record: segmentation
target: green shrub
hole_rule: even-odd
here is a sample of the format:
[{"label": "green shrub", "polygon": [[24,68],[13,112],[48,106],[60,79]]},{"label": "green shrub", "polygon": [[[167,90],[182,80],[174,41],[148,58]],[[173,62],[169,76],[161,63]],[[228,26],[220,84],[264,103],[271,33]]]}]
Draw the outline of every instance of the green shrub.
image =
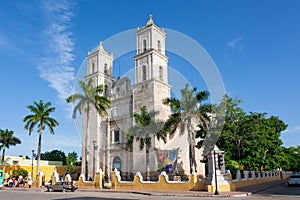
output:
[{"label": "green shrub", "polygon": [[28,176],[28,172],[24,169],[20,168],[21,169],[14,170],[12,174],[13,177],[17,179],[20,177],[18,176],[22,176],[24,178]]}]

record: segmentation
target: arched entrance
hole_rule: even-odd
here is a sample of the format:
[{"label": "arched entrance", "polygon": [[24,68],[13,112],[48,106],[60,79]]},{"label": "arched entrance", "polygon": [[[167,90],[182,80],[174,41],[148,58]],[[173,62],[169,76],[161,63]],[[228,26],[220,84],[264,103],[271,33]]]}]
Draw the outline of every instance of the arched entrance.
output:
[{"label": "arched entrance", "polygon": [[121,171],[121,158],[117,156],[115,158],[114,156],[113,163],[113,171],[115,168],[119,171]]}]

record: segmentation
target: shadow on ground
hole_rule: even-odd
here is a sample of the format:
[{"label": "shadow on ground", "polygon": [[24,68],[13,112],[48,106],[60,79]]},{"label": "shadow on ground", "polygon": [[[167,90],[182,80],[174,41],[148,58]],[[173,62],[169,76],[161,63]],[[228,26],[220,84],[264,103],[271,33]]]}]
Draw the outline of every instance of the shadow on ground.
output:
[{"label": "shadow on ground", "polygon": [[[120,198],[109,198],[95,197],[91,197],[88,196],[84,197],[78,197],[62,198],[56,198],[52,200],[81,200],[85,199],[90,200],[120,200]],[[121,198],[124,200],[135,200],[133,199],[125,199]],[[136,200],[138,200],[137,198]]]}]

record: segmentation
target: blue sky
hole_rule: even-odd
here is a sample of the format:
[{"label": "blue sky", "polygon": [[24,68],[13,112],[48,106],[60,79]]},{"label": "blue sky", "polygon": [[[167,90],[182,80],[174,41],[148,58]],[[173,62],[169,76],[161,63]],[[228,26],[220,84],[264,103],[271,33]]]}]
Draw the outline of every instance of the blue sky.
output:
[{"label": "blue sky", "polygon": [[[81,154],[81,148],[80,139],[70,115],[70,107],[64,103],[64,98],[71,94],[74,80],[77,72],[88,51],[92,49],[102,41],[118,33],[145,25],[150,13],[158,26],[175,30],[187,35],[203,46],[212,58],[218,67],[223,79],[227,93],[232,97],[238,97],[244,101],[242,107],[247,111],[266,112],[270,115],[278,116],[290,126],[281,136],[285,146],[295,146],[300,144],[300,96],[299,89],[300,81],[299,77],[300,71],[300,25],[300,2],[294,0],[286,1],[266,0],[236,1],[179,1],[99,1],[94,0],[80,1],[18,1],[2,0],[0,8],[0,89],[2,98],[0,98],[0,128],[14,130],[17,137],[22,140],[22,144],[7,150],[7,155],[30,155],[31,150],[37,148],[37,133],[30,136],[23,128],[22,118],[29,113],[26,106],[37,100],[51,101],[57,110],[53,115],[60,123],[54,136],[50,135],[48,131],[44,133],[42,141],[42,152],[57,149],[61,149],[66,152],[75,151]],[[170,56],[170,64],[175,64],[176,58],[172,61]],[[205,86],[196,86],[200,89],[206,89]]]}]

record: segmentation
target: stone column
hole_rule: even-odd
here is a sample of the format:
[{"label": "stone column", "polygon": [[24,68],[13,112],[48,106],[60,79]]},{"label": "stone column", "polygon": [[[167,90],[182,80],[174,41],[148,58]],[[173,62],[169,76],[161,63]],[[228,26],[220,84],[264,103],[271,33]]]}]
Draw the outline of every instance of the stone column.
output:
[{"label": "stone column", "polygon": [[216,188],[216,178],[217,180],[217,184],[219,193],[220,192],[225,192],[229,191],[234,190],[234,187],[230,186],[232,185],[231,179],[230,181],[228,177],[225,173],[225,167],[224,158],[225,152],[220,150],[215,144],[213,151],[211,152],[207,155],[208,161],[208,171],[206,183],[208,192],[214,192]]}]

